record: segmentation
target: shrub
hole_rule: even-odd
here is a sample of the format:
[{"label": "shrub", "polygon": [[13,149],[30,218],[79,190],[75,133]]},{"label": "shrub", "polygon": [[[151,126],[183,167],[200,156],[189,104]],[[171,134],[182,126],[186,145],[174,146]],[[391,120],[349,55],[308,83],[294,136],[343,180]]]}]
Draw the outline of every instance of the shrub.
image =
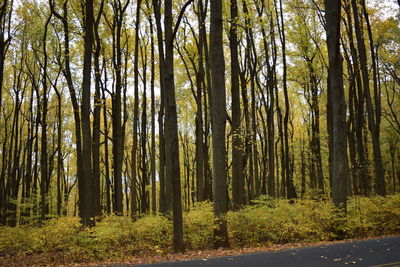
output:
[{"label": "shrub", "polygon": [[[253,206],[248,206],[239,211],[229,212],[227,216],[230,244],[234,247],[255,246],[296,242],[331,240],[339,238],[355,238],[393,234],[398,234],[400,230],[400,195],[384,197],[355,197],[349,200],[347,217],[338,216],[330,201],[318,200],[300,200],[290,203],[286,200],[273,200],[263,197],[253,202]],[[145,216],[135,221],[127,217],[117,216],[106,216],[92,228],[82,228],[78,218],[65,217],[46,221],[42,226],[0,227],[0,255],[20,255],[36,253],[64,253],[75,261],[114,260],[138,254],[160,254],[172,251],[172,222],[165,217],[161,216]],[[196,204],[192,210],[184,214],[184,235],[186,248],[190,250],[208,249],[212,248],[213,241],[214,219],[211,202],[204,202]]]},{"label": "shrub", "polygon": [[214,222],[214,218],[212,206],[212,202],[203,202],[199,203],[196,203],[194,208],[190,211],[185,214],[184,219],[184,232],[185,244],[188,249],[198,250],[199,249],[208,249],[212,247],[213,238]]}]

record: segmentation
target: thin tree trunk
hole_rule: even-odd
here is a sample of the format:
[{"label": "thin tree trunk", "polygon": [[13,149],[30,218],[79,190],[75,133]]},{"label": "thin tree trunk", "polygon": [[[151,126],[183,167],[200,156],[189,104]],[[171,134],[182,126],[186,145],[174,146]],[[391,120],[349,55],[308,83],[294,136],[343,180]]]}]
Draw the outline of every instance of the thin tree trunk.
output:
[{"label": "thin tree trunk", "polygon": [[48,59],[46,47],[48,26],[50,22],[52,16],[50,15],[47,20],[45,26],[45,30],[43,38],[43,57],[44,55],[43,64],[43,76],[42,80],[43,92],[42,108],[41,129],[41,143],[40,164],[41,180],[40,184],[41,194],[41,220],[44,220],[47,214],[47,204],[46,200],[47,194],[47,185],[49,178],[48,165],[47,142],[47,123],[48,101],[48,95],[47,72],[47,63]]},{"label": "thin tree trunk", "polygon": [[160,5],[159,0],[153,0],[153,6],[155,17],[157,33],[158,51],[160,63],[159,65],[160,79],[160,108],[158,117],[159,127],[159,152],[160,156],[159,167],[160,191],[159,202],[159,212],[163,214],[167,212],[167,201],[165,179],[165,149],[164,126],[164,111],[165,99],[164,95],[165,87],[164,83],[165,67],[165,62],[163,39],[163,35],[161,23],[161,18]]},{"label": "thin tree trunk", "polygon": [[100,20],[103,10],[104,1],[102,0],[100,6],[94,25],[95,43],[94,60],[95,82],[94,105],[93,118],[92,149],[93,171],[93,183],[94,187],[93,191],[94,197],[94,206],[96,215],[101,215],[102,209],[100,201],[101,197],[100,186],[101,182],[100,175],[101,177],[100,164],[100,143],[101,111],[102,105],[100,92],[101,74],[100,67],[100,63],[101,41],[99,33],[99,24]]},{"label": "thin tree trunk", "polygon": [[142,198],[141,205],[141,209],[142,213],[147,213],[148,209],[148,205],[147,201],[148,195],[146,189],[148,183],[149,185],[146,159],[147,155],[146,143],[147,137],[146,139],[147,128],[146,130],[147,122],[147,91],[146,93],[147,88],[146,83],[147,75],[147,52],[143,52],[143,47],[141,47],[142,66],[143,70],[142,78],[143,82],[142,110],[141,127],[141,141],[142,155],[141,159],[142,183],[141,194]]},{"label": "thin tree trunk", "polygon": [[150,80],[151,98],[151,160],[150,164],[151,172],[151,195],[152,199],[151,203],[152,203],[151,209],[153,214],[156,214],[157,207],[156,186],[156,155],[155,132],[155,96],[154,92],[155,72],[155,66],[154,62],[155,58],[154,37],[153,28],[153,22],[151,17],[149,18],[150,26],[151,48],[151,76]]},{"label": "thin tree trunk", "polygon": [[242,138],[240,122],[241,117],[240,102],[239,77],[238,43],[237,29],[238,11],[237,0],[231,0],[230,10],[231,8],[231,20],[232,22],[230,30],[230,39],[231,61],[231,85],[232,107],[232,135],[233,133],[232,142],[232,200],[234,209],[238,209],[245,204],[243,180],[242,155]]},{"label": "thin tree trunk", "polygon": [[57,80],[53,86],[55,92],[56,92],[58,104],[57,111],[57,214],[59,218],[61,215],[62,198],[61,181],[61,176],[63,172],[63,166],[62,145],[62,137],[63,139],[62,130],[62,96],[60,91],[58,90],[57,85]]},{"label": "thin tree trunk", "polygon": [[137,134],[138,126],[138,117],[139,95],[139,72],[138,68],[139,52],[139,36],[140,18],[141,0],[137,0],[136,14],[135,29],[136,33],[135,35],[134,68],[134,111],[133,118],[133,136],[131,156],[131,172],[132,172],[130,193],[131,203],[131,216],[134,220],[136,218],[137,208],[137,199],[136,201],[137,193],[136,189],[137,173],[137,146],[138,132]]},{"label": "thin tree trunk", "polygon": [[[104,151],[105,183],[106,205],[106,209],[108,216],[111,212],[111,194],[110,190],[111,186],[110,173],[109,158],[108,145],[109,133],[108,128],[107,109],[106,100],[105,89],[103,85],[102,87],[102,92],[103,112],[104,136]],[[104,84],[107,84],[107,75],[105,58],[103,58],[103,62],[105,70],[104,76],[105,76],[104,80]]]},{"label": "thin tree trunk", "polygon": [[[2,108],[2,99],[4,72],[4,65],[7,51],[9,46],[11,42],[11,33],[10,35],[11,24],[10,26],[13,4],[13,0],[9,3],[9,1],[8,0],[4,0],[0,7],[0,112]],[[8,35],[6,39],[6,32],[7,30]]]},{"label": "thin tree trunk", "polygon": [[376,191],[379,195],[384,196],[386,195],[386,189],[382,156],[380,144],[380,133],[381,111],[381,94],[380,87],[378,84],[377,57],[377,52],[375,52],[375,47],[373,39],[371,27],[368,14],[366,7],[365,0],[361,1],[364,16],[366,21],[369,41],[370,46],[370,50],[372,65],[373,83],[374,101],[374,105],[373,105],[369,90],[366,94],[366,97],[369,127],[372,137],[373,148],[374,162],[376,181]]}]

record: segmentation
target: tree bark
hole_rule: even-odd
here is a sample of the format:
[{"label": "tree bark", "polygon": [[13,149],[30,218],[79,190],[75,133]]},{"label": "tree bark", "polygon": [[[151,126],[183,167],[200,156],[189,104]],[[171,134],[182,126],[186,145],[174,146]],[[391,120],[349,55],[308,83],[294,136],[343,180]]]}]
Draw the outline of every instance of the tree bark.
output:
[{"label": "tree bark", "polygon": [[227,202],[226,167],[225,140],[226,118],[226,100],[225,77],[224,78],[225,66],[223,48],[223,32],[222,9],[222,0],[211,0],[210,41],[211,73],[212,78],[211,99],[212,135],[213,167],[213,187],[214,209],[214,213],[217,225],[214,231],[214,247],[229,247],[226,217],[227,209]]},{"label": "tree bark", "polygon": [[240,101],[239,78],[238,42],[237,29],[238,11],[237,0],[231,0],[230,10],[231,14],[230,42],[231,58],[231,86],[232,108],[232,135],[233,133],[232,142],[232,196],[233,208],[237,209],[241,207],[245,204],[244,193],[242,159],[242,153],[243,149],[241,127],[240,123],[241,115]]},{"label": "tree bark", "polygon": [[165,16],[164,20],[165,36],[165,79],[164,83],[165,87],[165,122],[166,152],[168,156],[166,167],[166,182],[171,181],[172,197],[173,237],[173,247],[176,252],[184,250],[183,235],[183,224],[181,198],[180,169],[178,134],[177,113],[175,93],[174,74],[174,65],[173,46],[174,34],[172,26],[172,0],[166,0],[164,7]]},{"label": "tree bark", "polygon": [[115,208],[114,212],[118,215],[123,215],[123,201],[122,178],[122,172],[124,152],[124,141],[122,119],[122,61],[121,38],[121,33],[124,16],[124,14],[129,3],[129,0],[127,0],[122,7],[121,1],[114,1],[113,4],[114,13],[113,24],[113,63],[115,71],[115,91],[113,95],[113,114],[112,118],[113,138],[113,156],[114,184]]},{"label": "tree bark", "polygon": [[94,39],[93,34],[94,19],[93,4],[93,0],[86,0],[84,3],[85,12],[84,19],[84,54],[82,86],[81,113],[82,143],[82,176],[78,177],[79,193],[79,205],[80,215],[83,225],[88,226],[94,226],[95,222],[94,218],[95,212],[93,193],[92,160],[92,142],[90,117],[91,95],[90,91],[91,83],[91,74],[92,52],[93,43]]},{"label": "tree bark", "polygon": [[340,0],[325,0],[325,10],[327,41],[329,62],[328,83],[328,106],[329,112],[328,119],[330,159],[330,171],[332,187],[332,193],[333,203],[339,208],[346,211],[347,205],[347,191],[348,169],[346,131],[342,130],[346,128],[346,110],[343,83],[343,75],[342,56],[340,50],[340,31],[341,5]]},{"label": "tree bark", "polygon": [[157,205],[156,200],[157,202],[156,191],[156,155],[155,132],[155,95],[154,91],[155,73],[155,63],[154,65],[155,58],[155,54],[153,26],[153,22],[151,17],[149,18],[150,26],[151,50],[151,76],[150,80],[151,98],[151,160],[150,164],[151,164],[150,168],[151,174],[151,192],[152,204],[151,209],[153,214],[155,215],[157,210]]},{"label": "tree bark", "polygon": [[371,133],[372,137],[373,148],[374,162],[376,181],[376,191],[378,195],[385,196],[386,194],[386,185],[385,181],[383,164],[382,155],[380,144],[380,134],[381,112],[381,94],[378,77],[377,64],[377,50],[375,53],[375,49],[377,49],[374,44],[370,22],[368,13],[366,7],[365,0],[361,1],[364,16],[366,21],[369,41],[370,46],[370,50],[372,65],[373,82],[374,104],[372,101],[369,90],[366,94],[366,98],[368,115],[368,121],[369,129]]},{"label": "tree bark", "polygon": [[140,18],[141,0],[138,0],[136,10],[135,33],[134,70],[134,98],[133,131],[133,136],[131,156],[131,168],[132,176],[130,192],[131,196],[131,218],[135,219],[137,211],[137,193],[136,189],[137,177],[137,148],[138,132],[137,134],[138,127],[138,123],[139,91],[139,72],[138,68],[139,52],[139,40]]},{"label": "tree bark", "polygon": [[93,182],[94,206],[96,215],[101,215],[102,211],[101,203],[100,180],[101,173],[100,166],[100,139],[101,117],[101,111],[102,105],[100,89],[101,77],[100,63],[101,41],[99,33],[99,24],[100,20],[103,10],[104,0],[102,0],[100,6],[94,25],[95,44],[94,59],[95,82],[94,105],[93,118],[92,149],[93,171]]}]

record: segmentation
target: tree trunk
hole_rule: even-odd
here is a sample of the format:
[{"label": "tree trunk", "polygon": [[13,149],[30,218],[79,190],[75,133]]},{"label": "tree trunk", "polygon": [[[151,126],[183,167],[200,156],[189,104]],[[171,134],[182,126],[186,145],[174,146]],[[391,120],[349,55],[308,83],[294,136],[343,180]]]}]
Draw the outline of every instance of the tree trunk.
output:
[{"label": "tree trunk", "polygon": [[163,39],[163,34],[161,22],[161,16],[160,5],[159,0],[153,0],[153,6],[155,18],[157,34],[158,50],[159,58],[160,62],[159,66],[160,78],[160,108],[158,117],[159,129],[159,158],[160,156],[159,167],[160,192],[159,199],[159,212],[163,214],[167,212],[168,205],[166,200],[171,199],[166,196],[165,171],[165,161],[166,163],[165,147],[164,128],[165,94],[164,76],[165,74],[165,61]]},{"label": "tree trunk", "polygon": [[[2,108],[2,98],[3,86],[4,70],[4,66],[6,55],[8,48],[8,47],[11,42],[11,37],[10,32],[11,26],[9,22],[11,22],[11,17],[13,1],[11,1],[11,5],[9,7],[8,5],[9,1],[8,0],[4,0],[0,7],[0,23],[1,27],[0,28],[0,112]],[[8,35],[6,40],[6,30],[8,31]],[[6,16],[8,15],[9,17]]]},{"label": "tree trunk", "polygon": [[339,0],[334,1],[330,0],[325,0],[327,41],[329,62],[328,83],[328,106],[329,112],[328,119],[330,159],[330,171],[332,186],[332,193],[333,203],[339,208],[345,211],[347,206],[347,192],[348,169],[347,150],[346,131],[342,131],[346,128],[346,110],[343,83],[343,75],[342,56],[340,50],[340,38],[341,4]]},{"label": "tree trunk", "polygon": [[47,66],[48,59],[46,47],[48,26],[51,19],[51,14],[46,22],[45,26],[45,30],[43,38],[43,55],[44,55],[42,84],[43,88],[42,112],[41,125],[41,142],[40,165],[41,179],[40,183],[41,199],[41,220],[44,220],[48,212],[47,204],[48,205],[46,198],[47,196],[47,184],[49,181],[48,163],[47,144],[47,123],[48,101]]},{"label": "tree trunk", "polygon": [[113,95],[113,114],[112,118],[113,136],[113,162],[114,178],[115,200],[115,212],[118,216],[123,214],[123,201],[122,178],[122,173],[124,150],[124,141],[122,119],[122,61],[121,38],[122,25],[125,11],[129,3],[129,0],[124,5],[123,7],[121,1],[114,1],[113,5],[115,14],[114,13],[113,30],[114,37],[113,40],[113,61],[115,72],[115,91]]},{"label": "tree trunk", "polygon": [[137,134],[138,126],[138,118],[139,96],[139,72],[138,68],[139,52],[139,36],[140,18],[141,0],[138,0],[136,9],[135,34],[134,69],[134,98],[133,131],[133,136],[131,156],[131,171],[132,173],[130,193],[131,195],[131,218],[135,219],[137,211],[137,199],[136,201],[137,193],[136,189],[137,175],[137,146],[138,132]]},{"label": "tree trunk", "polygon": [[103,11],[103,7],[104,1],[102,0],[100,6],[94,25],[95,43],[94,59],[95,81],[94,105],[93,118],[92,149],[93,171],[93,182],[94,206],[96,215],[101,215],[102,211],[101,203],[100,180],[101,173],[100,168],[100,139],[101,117],[101,111],[102,105],[100,92],[101,74],[100,67],[100,63],[101,41],[99,33],[99,24],[101,16]]},{"label": "tree trunk", "polygon": [[[50,5],[51,11],[57,18],[61,20],[63,24],[64,40],[64,56],[65,66],[63,69],[63,74],[66,80],[70,95],[71,102],[73,107],[74,120],[75,126],[76,152],[76,156],[77,174],[78,184],[81,184],[82,187],[85,185],[82,171],[82,147],[81,124],[81,116],[79,112],[79,106],[77,97],[73,82],[70,65],[69,33],[68,10],[67,3],[68,5],[68,0],[66,0],[63,5],[63,16],[59,15],[55,10],[54,3],[50,0]],[[82,188],[82,192],[79,188],[79,194],[84,194],[84,189]]]},{"label": "tree trunk", "polygon": [[197,15],[198,17],[199,30],[198,53],[198,71],[196,74],[196,101],[197,111],[195,120],[196,128],[196,197],[197,201],[201,201],[205,200],[204,187],[204,177],[205,171],[204,164],[204,149],[203,126],[203,114],[202,99],[203,89],[205,86],[205,79],[203,52],[205,39],[204,39],[202,33],[204,26],[203,8],[203,4],[202,0],[199,0],[198,5],[199,10]]},{"label": "tree trunk", "polygon": [[141,209],[142,213],[147,213],[148,209],[148,202],[147,204],[148,194],[146,188],[149,183],[148,179],[148,175],[146,159],[147,155],[146,142],[147,138],[146,137],[147,128],[146,130],[147,122],[147,91],[146,93],[147,88],[146,84],[147,76],[146,74],[147,70],[147,52],[143,52],[143,47],[141,47],[142,66],[143,70],[142,78],[143,82],[142,110],[141,127],[141,146],[142,150],[141,161],[142,181],[141,196],[142,197],[141,204]]},{"label": "tree trunk", "polygon": [[166,167],[166,182],[171,181],[172,197],[173,234],[173,245],[174,251],[184,251],[183,236],[183,224],[181,198],[181,194],[179,154],[178,133],[177,114],[175,94],[173,55],[173,46],[174,34],[172,26],[172,0],[166,0],[164,7],[165,16],[164,20],[165,36],[165,69],[166,71],[164,77],[165,100],[165,130],[166,152],[168,155]]},{"label": "tree trunk", "polygon": [[60,217],[61,215],[62,198],[61,187],[61,176],[63,172],[63,166],[62,145],[62,137],[63,139],[62,130],[62,97],[61,93],[57,88],[57,84],[53,84],[55,85],[53,86],[57,96],[58,105],[57,110],[57,216]]},{"label": "tree trunk", "polygon": [[365,19],[366,20],[368,36],[369,40],[372,65],[373,83],[374,101],[374,105],[372,105],[372,101],[369,90],[366,94],[369,128],[372,136],[373,148],[374,162],[376,181],[376,191],[378,195],[385,196],[386,194],[386,186],[385,181],[383,164],[382,155],[380,144],[380,133],[381,111],[381,94],[380,87],[378,84],[377,57],[377,52],[375,52],[375,47],[373,39],[371,27],[368,14],[366,7],[365,0],[362,0],[361,2]]},{"label": "tree trunk", "polygon": [[214,213],[217,225],[214,231],[214,247],[229,247],[228,239],[227,224],[226,218],[227,206],[226,164],[225,143],[226,115],[226,100],[225,79],[224,75],[225,69],[223,46],[222,0],[212,0],[211,5],[210,36],[211,76],[212,74],[211,103],[212,131],[213,171],[213,183]]},{"label": "tree trunk", "polygon": [[94,18],[93,9],[93,0],[86,0],[84,4],[85,11],[84,22],[84,54],[82,86],[81,113],[82,143],[82,176],[78,177],[79,193],[79,205],[80,215],[83,225],[88,226],[94,226],[95,222],[94,218],[95,212],[93,193],[92,188],[93,188],[92,165],[92,142],[90,116],[90,106],[91,98],[90,94],[91,80],[91,65],[92,61],[93,33]]},{"label": "tree trunk", "polygon": [[150,168],[151,174],[151,195],[152,199],[151,204],[152,202],[151,210],[155,216],[157,208],[156,185],[156,155],[155,132],[155,95],[154,91],[155,73],[155,63],[154,65],[155,57],[154,37],[153,28],[153,22],[151,16],[149,19],[150,25],[151,47],[151,78],[150,82],[151,96],[151,160],[150,164],[151,164]]},{"label": "tree trunk", "polygon": [[239,77],[238,43],[237,28],[238,13],[237,0],[231,0],[230,10],[231,8],[231,20],[232,22],[230,30],[230,39],[231,61],[231,86],[232,108],[232,135],[233,133],[232,142],[232,196],[233,208],[237,209],[245,205],[243,180],[242,155],[242,137],[240,121],[241,117],[240,102]]},{"label": "tree trunk", "polygon": [[[110,190],[111,186],[110,174],[108,145],[109,133],[108,128],[107,109],[106,100],[105,89],[102,85],[102,102],[104,103],[103,112],[104,135],[104,155],[105,179],[105,183],[106,205],[106,210],[108,215],[110,215],[111,211],[111,194]],[[105,67],[105,73],[104,84],[107,84],[107,78],[106,65],[105,58],[103,58],[103,63]]]}]

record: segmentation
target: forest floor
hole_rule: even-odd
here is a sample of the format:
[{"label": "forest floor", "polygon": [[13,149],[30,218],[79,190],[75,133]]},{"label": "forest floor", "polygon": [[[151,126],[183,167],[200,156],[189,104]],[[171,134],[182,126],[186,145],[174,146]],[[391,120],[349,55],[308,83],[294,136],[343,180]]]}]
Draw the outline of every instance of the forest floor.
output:
[{"label": "forest floor", "polygon": [[82,228],[78,217],[66,217],[49,219],[41,225],[22,225],[18,227],[0,227],[0,266],[121,266],[198,259],[205,259],[224,256],[231,256],[270,251],[280,251],[293,248],[330,245],[351,241],[367,240],[387,236],[400,236],[400,194],[386,197],[353,198],[349,201],[347,218],[338,217],[332,204],[326,201],[302,200],[292,203],[282,200],[271,202],[266,201],[234,212],[229,212],[227,216],[229,239],[231,248],[212,250],[213,242],[214,217],[211,203],[207,202],[201,203],[184,214],[184,240],[187,251],[183,253],[172,253],[172,222],[167,218],[160,215],[145,216],[134,221],[125,216],[107,216],[100,219],[93,228]]},{"label": "forest floor", "polygon": [[209,250],[189,251],[182,253],[169,253],[158,255],[145,255],[145,254],[132,257],[128,257],[120,261],[110,262],[105,261],[93,262],[81,262],[77,263],[74,259],[70,258],[68,254],[61,251],[50,253],[35,253],[30,255],[0,256],[0,266],[20,267],[31,266],[110,266],[119,265],[117,266],[132,265],[149,264],[165,262],[184,261],[198,259],[208,259],[218,257],[242,255],[261,252],[277,252],[288,249],[310,247],[324,246],[344,243],[347,242],[363,241],[390,237],[388,236],[380,236],[378,237],[374,237],[355,239],[351,239],[332,241],[310,242],[289,243],[285,244],[265,246],[251,247],[233,249],[233,248]]}]

